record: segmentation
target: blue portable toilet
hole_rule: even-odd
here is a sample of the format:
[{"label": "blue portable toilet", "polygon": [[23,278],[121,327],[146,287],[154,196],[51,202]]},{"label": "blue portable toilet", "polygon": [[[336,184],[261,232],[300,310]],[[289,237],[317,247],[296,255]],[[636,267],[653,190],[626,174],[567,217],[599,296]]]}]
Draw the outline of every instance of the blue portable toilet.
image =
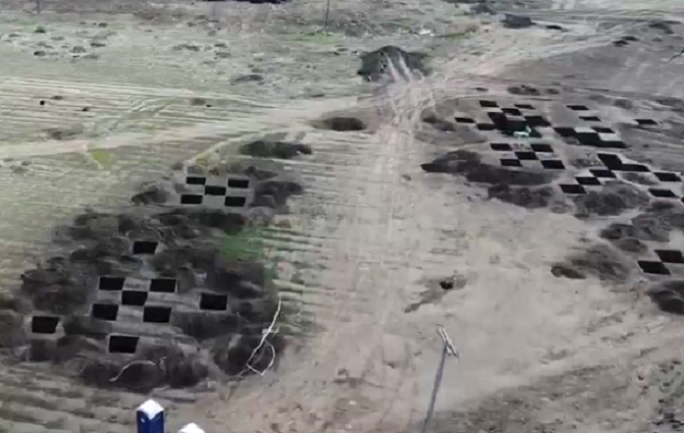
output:
[{"label": "blue portable toilet", "polygon": [[190,423],[185,426],[178,431],[178,433],[205,433],[203,429],[202,429],[194,423]]},{"label": "blue portable toilet", "polygon": [[165,433],[164,428],[164,410],[162,406],[152,399],[149,399],[138,407],[136,411],[137,425],[137,433]]}]

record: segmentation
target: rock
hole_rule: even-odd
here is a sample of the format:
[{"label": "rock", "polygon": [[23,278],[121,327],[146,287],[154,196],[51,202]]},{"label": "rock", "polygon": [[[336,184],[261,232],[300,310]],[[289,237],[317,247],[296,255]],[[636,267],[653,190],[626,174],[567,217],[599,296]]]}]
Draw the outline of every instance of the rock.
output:
[{"label": "rock", "polygon": [[530,27],[534,25],[534,23],[531,18],[523,16],[510,14],[505,14],[504,21],[503,19],[502,23],[505,27],[514,29],[518,29]]},{"label": "rock", "polygon": [[35,33],[42,34],[46,33],[46,31],[45,27],[41,26],[37,26],[34,32]]},{"label": "rock", "polygon": [[232,81],[233,84],[249,83],[262,83],[264,80],[263,76],[259,74],[247,74],[243,75],[240,75],[234,78]]},{"label": "rock", "polygon": [[71,51],[71,52],[76,54],[85,53],[86,51],[85,47],[81,46],[74,46]]},{"label": "rock", "polygon": [[187,51],[198,52],[200,51],[200,47],[198,45],[192,44],[177,44],[179,45],[175,45],[172,49],[175,51]]},{"label": "rock", "polygon": [[33,52],[34,56],[39,57],[44,57],[46,54],[46,52],[42,50],[38,50]]},{"label": "rock", "polygon": [[223,51],[218,51],[220,52],[216,52],[215,55],[218,58],[227,58],[231,57],[231,53]]},{"label": "rock", "polygon": [[90,43],[90,46],[94,48],[101,48],[106,47],[106,44],[96,41],[94,41]]},{"label": "rock", "polygon": [[485,3],[479,3],[472,6],[470,7],[469,12],[472,14],[482,14],[495,15],[496,13],[490,6]]}]

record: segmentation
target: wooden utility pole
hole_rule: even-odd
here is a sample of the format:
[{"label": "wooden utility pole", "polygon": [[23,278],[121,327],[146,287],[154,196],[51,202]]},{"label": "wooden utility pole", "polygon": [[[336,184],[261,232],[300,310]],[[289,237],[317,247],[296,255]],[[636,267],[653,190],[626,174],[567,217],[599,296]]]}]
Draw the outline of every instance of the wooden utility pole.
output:
[{"label": "wooden utility pole", "polygon": [[422,429],[422,433],[426,433],[434,412],[434,408],[438,392],[442,381],[445,364],[447,356],[453,356],[459,358],[458,352],[452,342],[446,331],[442,326],[437,331],[442,340],[443,346],[440,361],[438,367],[429,405],[428,410]]},{"label": "wooden utility pole", "polygon": [[326,0],[326,8],[324,24],[324,31],[327,32],[328,23],[329,19],[330,5],[330,0]]}]

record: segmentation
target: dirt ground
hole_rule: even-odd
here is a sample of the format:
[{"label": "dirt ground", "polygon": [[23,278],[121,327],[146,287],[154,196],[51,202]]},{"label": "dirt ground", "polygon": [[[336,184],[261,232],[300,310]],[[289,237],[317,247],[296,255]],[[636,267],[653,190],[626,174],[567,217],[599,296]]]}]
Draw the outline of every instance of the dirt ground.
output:
[{"label": "dirt ground", "polygon": [[[443,325],[459,350],[460,359],[448,359],[431,430],[441,432],[678,432],[684,420],[677,411],[684,399],[680,316],[662,311],[648,296],[655,285],[684,276],[684,258],[667,261],[668,274],[644,272],[657,250],[680,251],[684,243],[676,211],[648,207],[663,189],[633,175],[610,197],[598,189],[579,199],[562,191],[607,159],[598,153],[619,154],[624,162],[678,175],[684,172],[684,57],[672,58],[684,48],[684,5],[675,0],[498,0],[487,3],[498,15],[468,13],[473,4],[444,1],[331,1],[329,33],[321,33],[326,3],[294,0],[286,4],[92,2],[48,0],[38,15],[33,2],[0,1],[0,145],[2,287],[16,288],[21,273],[46,255],[52,228],[88,207],[107,212],[126,204],[139,182],[160,180],[177,163],[247,159],[237,151],[243,144],[266,137],[305,144],[311,153],[274,164],[301,179],[305,193],[289,201],[289,212],[278,216],[267,241],[285,302],[307,318],[273,370],[237,384],[210,381],[192,390],[159,389],[149,394],[166,406],[170,432],[191,421],[210,432],[404,432],[420,430],[442,347],[436,328]],[[132,432],[134,410],[147,396],[92,388],[65,379],[43,364],[0,362],[0,432]],[[456,116],[483,122],[482,99],[505,107],[527,103],[556,127],[585,127],[576,114],[598,117],[626,146],[604,149],[544,131],[543,139],[566,168],[532,182],[497,181],[495,142],[515,141],[453,120]],[[390,65],[391,84],[364,83],[357,74],[359,55],[386,45],[427,53],[432,71],[427,77],[400,73],[401,65]],[[664,236],[628,235],[630,243],[600,233],[611,224],[637,225],[645,219],[657,221]],[[453,162],[432,171],[420,167],[451,152],[465,150],[482,155],[478,172]],[[319,121],[323,115],[359,118],[366,128],[358,131],[330,131]],[[504,12],[530,17],[536,24],[522,28],[505,27]],[[671,184],[674,206],[681,206],[682,184]],[[656,125],[643,127],[635,119],[652,119]]]}]

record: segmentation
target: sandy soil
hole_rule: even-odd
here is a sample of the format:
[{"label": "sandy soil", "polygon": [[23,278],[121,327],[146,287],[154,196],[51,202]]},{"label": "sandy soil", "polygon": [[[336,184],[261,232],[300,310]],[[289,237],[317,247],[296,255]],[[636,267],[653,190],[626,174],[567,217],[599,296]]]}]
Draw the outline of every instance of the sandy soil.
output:
[{"label": "sandy soil", "polygon": [[[596,230],[614,219],[580,220],[571,214],[524,208],[486,198],[483,188],[450,175],[424,173],[420,166],[444,151],[487,147],[456,133],[428,143],[423,111],[445,106],[460,111],[465,101],[483,97],[504,101],[535,103],[552,116],[555,104],[597,101],[596,97],[630,99],[634,104],[627,114],[597,102],[595,112],[615,122],[640,115],[680,123],[682,114],[657,104],[658,98],[683,98],[684,58],[666,61],[683,48],[681,25],[671,34],[661,34],[648,23],[656,19],[683,20],[684,7],[676,1],[542,0],[492,3],[497,10],[527,13],[538,23],[562,25],[564,32],[543,28],[505,29],[494,16],[466,16],[453,3],[434,2],[333,2],[331,35],[309,34],[321,24],[322,5],[296,1],[289,5],[146,5],[132,15],[48,2],[40,16],[15,8],[0,17],[0,156],[5,159],[0,175],[5,190],[0,235],[4,287],[15,287],[21,270],[44,254],[50,228],[86,206],[110,208],[124,204],[136,182],[162,177],[172,163],[200,158],[235,158],[235,146],[266,134],[278,134],[313,146],[312,156],[281,163],[302,178],[307,192],[292,205],[271,253],[283,270],[279,283],[288,300],[318,325],[290,347],[277,370],[234,386],[212,383],[200,392],[161,390],[153,395],[168,406],[170,429],[192,420],[210,432],[415,431],[421,427],[441,348],[436,326],[444,326],[460,351],[460,359],[448,361],[433,428],[438,431],[547,432],[629,432],[671,428],[651,425],[682,391],[671,386],[681,372],[680,318],[660,312],[644,293],[649,281],[635,270],[623,283],[555,278],[549,267],[579,246],[598,240]],[[1,365],[0,432],[131,432],[134,408],[145,396],[89,389],[50,374],[42,365]],[[433,57],[434,74],[377,87],[359,82],[357,53],[389,44],[425,51]],[[626,156],[684,172],[680,138],[635,133]],[[372,116],[372,131],[332,132],[313,128],[310,123],[324,113]],[[520,84],[561,89],[558,95],[512,96],[506,88]],[[454,276],[462,283],[444,292],[436,282]],[[628,34],[640,41],[618,49],[611,42]],[[556,139],[552,144],[569,157],[574,150]],[[239,80],[247,74],[259,74],[263,81]]]}]

